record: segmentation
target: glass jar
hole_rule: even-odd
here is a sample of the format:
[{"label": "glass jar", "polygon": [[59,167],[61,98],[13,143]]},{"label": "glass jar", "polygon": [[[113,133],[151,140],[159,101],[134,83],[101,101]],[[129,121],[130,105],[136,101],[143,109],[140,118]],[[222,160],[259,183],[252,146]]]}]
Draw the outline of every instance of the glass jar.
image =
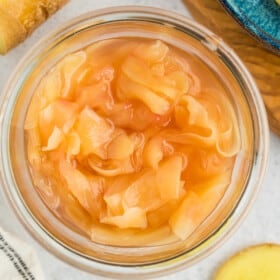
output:
[{"label": "glass jar", "polygon": [[[3,91],[1,106],[1,159],[0,163],[2,184],[10,203],[20,220],[31,234],[46,248],[61,259],[90,272],[116,278],[133,276],[152,277],[173,272],[189,266],[205,257],[215,250],[240,224],[257,194],[264,174],[267,160],[269,136],[266,114],[261,97],[252,78],[241,61],[229,47],[218,37],[202,26],[189,19],[174,13],[150,7],[133,7],[109,8],[89,13],[72,20],[45,37],[26,54],[17,67]],[[241,138],[241,150],[238,155],[234,168],[232,181],[225,195],[216,208],[191,236],[187,240],[163,245],[135,247],[124,246],[120,247],[94,243],[85,236],[62,223],[45,205],[33,186],[26,159],[24,135],[24,120],[34,90],[43,76],[65,55],[100,40],[122,37],[138,37],[158,39],[191,53],[205,62],[215,73],[227,88],[228,96],[232,103],[238,119]]]}]

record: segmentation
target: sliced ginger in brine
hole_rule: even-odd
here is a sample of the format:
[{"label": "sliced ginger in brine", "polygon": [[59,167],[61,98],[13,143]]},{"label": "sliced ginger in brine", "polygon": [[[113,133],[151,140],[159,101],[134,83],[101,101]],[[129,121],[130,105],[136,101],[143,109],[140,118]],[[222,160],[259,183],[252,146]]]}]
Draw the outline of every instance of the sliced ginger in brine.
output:
[{"label": "sliced ginger in brine", "polygon": [[224,92],[212,92],[202,87],[204,78],[207,73],[195,74],[192,70],[194,63],[199,63],[191,55],[178,50],[162,41],[131,38],[122,38],[97,42],[82,50],[69,54],[59,61],[43,78],[35,91],[29,107],[25,123],[27,157],[33,178],[33,182],[48,206],[65,222],[81,230],[96,242],[114,245],[135,246],[140,245],[161,244],[187,239],[216,208],[230,184],[235,158],[240,148],[240,142],[236,118],[232,107]]}]

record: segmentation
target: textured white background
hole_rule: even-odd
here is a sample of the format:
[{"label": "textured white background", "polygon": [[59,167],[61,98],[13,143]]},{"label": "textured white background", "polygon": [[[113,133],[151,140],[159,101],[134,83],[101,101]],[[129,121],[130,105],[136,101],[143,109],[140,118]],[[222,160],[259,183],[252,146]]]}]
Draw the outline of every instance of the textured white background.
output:
[{"label": "textured white background", "polygon": [[[263,242],[276,242],[280,243],[280,209],[279,205],[280,201],[280,138],[271,133],[270,157],[267,171],[263,185],[258,197],[249,214],[241,226],[227,242],[214,253],[202,261],[192,267],[172,275],[157,279],[166,280],[205,280],[210,279],[213,272],[220,263],[226,258],[246,246]],[[13,70],[19,60],[34,43],[48,32],[63,22],[85,12],[110,6],[125,5],[133,4],[154,6],[167,9],[188,16],[186,8],[180,0],[76,0],[72,0],[70,3],[35,31],[31,37],[18,47],[10,52],[5,57],[0,57],[0,93],[6,80]],[[5,230],[9,231],[33,245],[36,250],[42,265],[43,270],[47,280],[99,280],[103,278],[85,273],[74,268],[60,261],[48,253],[33,240],[17,220],[0,191],[0,224]]]}]

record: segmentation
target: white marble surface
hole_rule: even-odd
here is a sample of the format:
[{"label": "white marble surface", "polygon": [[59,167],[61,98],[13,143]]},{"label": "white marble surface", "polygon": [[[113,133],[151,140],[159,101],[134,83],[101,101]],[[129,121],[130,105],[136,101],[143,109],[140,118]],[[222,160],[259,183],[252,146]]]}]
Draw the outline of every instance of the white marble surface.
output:
[{"label": "white marble surface", "polygon": [[[211,276],[216,267],[226,258],[246,246],[263,242],[275,242],[280,243],[280,209],[279,205],[280,199],[280,138],[271,133],[270,157],[267,171],[263,185],[258,197],[249,214],[241,226],[227,242],[214,253],[202,261],[192,267],[175,274],[159,279],[180,280],[204,280],[211,279]],[[183,3],[179,0],[90,0],[82,0],[76,1],[72,0],[71,2],[34,32],[31,37],[18,47],[10,52],[5,56],[0,58],[0,93],[5,82],[19,60],[34,43],[50,30],[66,20],[88,11],[109,6],[134,4],[155,6],[175,11],[188,16],[188,13]],[[42,265],[46,280],[93,280],[104,279],[97,276],[88,274],[70,266],[58,260],[41,247],[29,235],[18,221],[0,191],[0,226],[13,233],[33,245],[36,250]]]}]

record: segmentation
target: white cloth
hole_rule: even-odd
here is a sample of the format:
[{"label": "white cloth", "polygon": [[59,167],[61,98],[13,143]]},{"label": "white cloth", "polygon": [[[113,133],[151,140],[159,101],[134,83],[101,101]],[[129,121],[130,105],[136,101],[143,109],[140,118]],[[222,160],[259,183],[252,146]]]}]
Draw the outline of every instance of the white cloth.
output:
[{"label": "white cloth", "polygon": [[0,227],[0,280],[42,280],[44,279],[39,261],[34,250],[28,244],[6,232]]}]

